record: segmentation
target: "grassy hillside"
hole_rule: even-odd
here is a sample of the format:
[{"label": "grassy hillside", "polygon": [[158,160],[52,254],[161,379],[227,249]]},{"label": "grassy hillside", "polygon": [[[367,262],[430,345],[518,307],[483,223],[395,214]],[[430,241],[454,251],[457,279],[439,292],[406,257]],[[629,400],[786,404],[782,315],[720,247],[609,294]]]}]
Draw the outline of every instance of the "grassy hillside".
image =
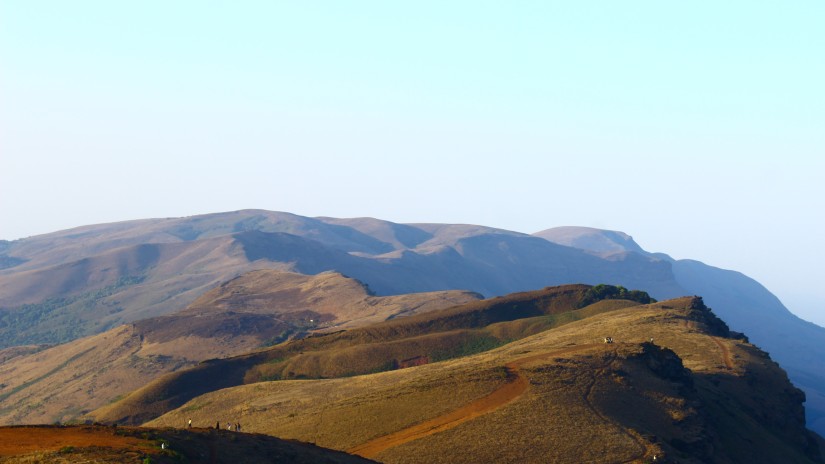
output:
[{"label": "grassy hillside", "polygon": [[[475,355],[399,370],[345,378],[260,382],[216,391],[197,397],[148,424],[155,426],[179,426],[189,419],[207,424],[222,417],[243,423],[248,430],[314,442],[320,445],[353,452],[387,463],[564,462],[654,462],[707,463],[823,463],[815,436],[804,429],[803,395],[789,383],[785,374],[767,355],[732,333],[695,297],[640,306],[617,307]],[[616,343],[604,344],[601,338],[611,335]]]},{"label": "grassy hillside", "polygon": [[362,328],[309,337],[243,356],[205,362],[193,368],[162,377],[119,401],[95,411],[91,416],[100,421],[137,423],[151,418],[179,405],[195,396],[222,388],[269,380],[287,379],[343,377],[410,367],[486,351],[511,341],[601,312],[625,306],[630,303],[616,301],[580,309],[581,302],[592,298],[592,286],[570,285],[510,295],[388,321]]},{"label": "grassy hillside", "polygon": [[122,323],[171,313],[184,308],[202,293],[220,283],[250,270],[264,268],[288,269],[288,265],[280,263],[250,263],[231,237],[219,237],[195,242],[142,244],[108,250],[100,254],[82,256],[74,261],[52,265],[45,261],[43,266],[30,269],[12,268],[0,273],[0,347],[25,344],[46,343],[55,344],[102,332]]},{"label": "grassy hillside", "polygon": [[194,366],[200,361],[242,354],[319,330],[337,330],[410,314],[425,312],[475,300],[479,297],[468,292],[451,291],[381,297],[371,295],[361,283],[336,273],[308,276],[280,271],[264,270],[249,273],[218,286],[205,294],[185,310],[173,315],[144,320],[45,350],[39,347],[0,350],[0,424],[49,423],[76,419],[87,412],[119,399],[164,373]]}]

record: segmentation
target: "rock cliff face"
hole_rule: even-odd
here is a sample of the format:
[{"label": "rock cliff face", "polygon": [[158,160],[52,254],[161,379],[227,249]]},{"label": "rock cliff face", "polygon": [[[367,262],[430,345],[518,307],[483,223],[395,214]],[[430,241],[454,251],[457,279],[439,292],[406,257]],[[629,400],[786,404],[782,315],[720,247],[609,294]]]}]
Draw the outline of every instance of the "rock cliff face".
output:
[{"label": "rock cliff face", "polygon": [[[540,232],[535,235],[557,243],[573,246],[607,259],[635,255],[660,259],[669,263],[675,282],[692,294],[701,295],[719,317],[734,330],[746,334],[751,341],[765,350],[786,370],[794,384],[803,390],[807,396],[806,412],[808,427],[825,436],[825,366],[821,361],[825,356],[825,329],[800,319],[788,311],[777,298],[757,282],[738,272],[716,268],[694,260],[675,260],[664,254],[646,252],[628,236],[619,232],[577,227],[561,227]],[[644,288],[654,296],[661,297],[662,291],[653,284]]]}]

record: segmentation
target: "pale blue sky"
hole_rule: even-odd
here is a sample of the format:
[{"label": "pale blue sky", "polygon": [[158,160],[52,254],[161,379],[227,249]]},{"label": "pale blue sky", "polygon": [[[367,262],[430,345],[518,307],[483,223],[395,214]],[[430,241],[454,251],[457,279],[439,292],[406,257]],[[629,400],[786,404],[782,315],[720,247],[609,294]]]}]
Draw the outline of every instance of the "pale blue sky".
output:
[{"label": "pale blue sky", "polygon": [[149,2],[0,0],[0,238],[12,239],[90,223],[256,208],[340,217],[369,216],[400,222],[463,222],[490,225],[529,233],[558,225],[583,225],[626,231],[647,249],[741,271],[765,283],[796,314],[825,325],[825,298],[821,296],[825,194],[825,3],[821,1],[435,2],[340,1],[252,2]]}]

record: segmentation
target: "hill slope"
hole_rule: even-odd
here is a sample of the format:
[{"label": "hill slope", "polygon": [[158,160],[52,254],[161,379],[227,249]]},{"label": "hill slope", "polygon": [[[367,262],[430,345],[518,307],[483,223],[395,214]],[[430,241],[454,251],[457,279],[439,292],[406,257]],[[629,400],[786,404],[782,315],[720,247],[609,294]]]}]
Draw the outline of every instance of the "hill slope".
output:
[{"label": "hill slope", "polygon": [[476,300],[479,295],[457,291],[379,297],[371,295],[361,283],[336,273],[325,273],[313,276],[270,270],[250,272],[223,284],[203,295],[185,310],[175,314],[143,320],[29,355],[27,350],[6,350],[8,358],[0,366],[0,423],[48,423],[71,420],[122,396],[164,373],[195,365],[202,360],[238,355],[317,330],[358,326],[395,317],[430,311]]},{"label": "hill slope", "polygon": [[138,423],[160,414],[197,395],[227,387],[274,379],[342,377],[409,367],[487,350],[503,343],[588,316],[594,312],[626,306],[626,302],[619,302],[607,307],[600,305],[579,309],[583,301],[590,301],[591,287],[580,285],[570,285],[510,295],[388,321],[360,328],[297,340],[247,355],[202,363],[196,367],[164,376],[132,393],[124,399],[91,413],[95,420],[107,422]]},{"label": "hill slope", "polygon": [[121,323],[172,313],[187,306],[209,288],[253,269],[279,269],[311,274],[332,270],[359,279],[380,295],[388,295],[457,289],[472,291],[491,296],[573,282],[608,282],[639,289],[657,281],[657,288],[671,296],[687,293],[673,281],[668,264],[654,260],[643,262],[606,261],[573,248],[560,246],[528,235],[480,226],[428,224],[402,225],[371,219],[308,218],[285,213],[250,210],[184,218],[148,220],[90,226],[8,242],[0,254],[8,265],[0,271],[0,348],[15,345],[61,342],[104,331]]},{"label": "hill slope", "polygon": [[[241,421],[248,430],[311,441],[336,449],[347,450],[389,463],[432,462],[650,462],[656,456],[657,462],[728,463],[822,462],[814,435],[805,430],[801,392],[793,387],[782,370],[756,347],[736,337],[696,298],[684,298],[648,305],[619,308],[566,324],[476,355],[401,370],[346,378],[261,382],[215,391],[198,397],[149,423],[154,426],[177,426],[188,418],[205,423],[220,415]],[[611,345],[600,342],[607,334],[617,341]]]},{"label": "hill slope", "polygon": [[689,294],[701,294],[718,314],[775,356],[807,394],[810,425],[825,434],[825,372],[820,361],[825,355],[825,329],[794,318],[769,291],[744,275],[687,260],[674,260],[663,254],[645,252],[624,233],[583,228],[552,229],[532,236],[483,226],[440,224],[397,224],[370,218],[308,218],[286,213],[246,210],[184,218],[157,219],[89,226],[1,244],[0,257],[0,347],[61,342],[107,330],[121,323],[172,313],[187,306],[209,288],[252,269],[279,269],[311,274],[334,270],[362,281],[379,295],[454,289],[462,289],[492,296],[569,283],[608,283],[644,289],[659,300]]},{"label": "hill slope", "polygon": [[169,464],[184,462],[207,462],[216,464],[289,462],[294,463],[361,464],[373,461],[304,443],[279,439],[264,435],[210,429],[164,430],[137,427],[115,428],[99,426],[39,426],[35,427],[0,427],[0,462],[7,464],[26,464],[40,462],[59,464],[90,463],[102,464],[143,463]]}]

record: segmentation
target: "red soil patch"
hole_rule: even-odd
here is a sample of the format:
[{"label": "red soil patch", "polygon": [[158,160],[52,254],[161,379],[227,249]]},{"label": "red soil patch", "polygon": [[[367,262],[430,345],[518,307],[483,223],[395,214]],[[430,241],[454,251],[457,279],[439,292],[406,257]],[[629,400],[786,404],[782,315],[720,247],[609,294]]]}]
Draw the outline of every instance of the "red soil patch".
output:
[{"label": "red soil patch", "polygon": [[529,389],[529,380],[519,371],[520,367],[529,362],[570,353],[596,346],[592,345],[580,345],[551,352],[538,354],[518,359],[505,365],[508,381],[493,392],[462,407],[446,414],[415,425],[388,435],[382,436],[347,450],[348,453],[368,458],[372,457],[387,449],[427,436],[454,428],[463,423],[485,414],[492,412],[514,401],[523,395]]},{"label": "red soil patch", "polygon": [[137,438],[115,435],[115,429],[111,427],[95,426],[73,427],[41,426],[16,426],[0,428],[0,456],[9,456],[18,455],[41,451],[56,451],[62,448],[71,446],[76,448],[94,446],[121,449],[138,449],[142,443],[144,449],[148,442]]}]

